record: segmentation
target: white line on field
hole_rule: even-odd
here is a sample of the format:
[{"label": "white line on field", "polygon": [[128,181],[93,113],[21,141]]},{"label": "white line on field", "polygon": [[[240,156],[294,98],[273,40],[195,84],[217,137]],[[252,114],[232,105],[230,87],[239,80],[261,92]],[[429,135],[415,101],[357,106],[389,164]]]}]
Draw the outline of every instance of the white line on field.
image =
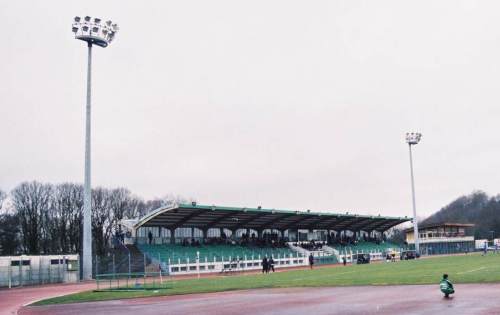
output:
[{"label": "white line on field", "polygon": [[474,272],[479,271],[487,268],[484,266],[476,269],[475,269],[462,272],[458,272],[457,274],[462,274]]},{"label": "white line on field", "polygon": [[309,280],[321,278],[330,277],[335,277],[339,275],[354,273],[357,271],[351,271],[347,272],[339,273],[327,275],[320,275],[311,277],[299,278],[292,279],[291,281],[296,281]]}]

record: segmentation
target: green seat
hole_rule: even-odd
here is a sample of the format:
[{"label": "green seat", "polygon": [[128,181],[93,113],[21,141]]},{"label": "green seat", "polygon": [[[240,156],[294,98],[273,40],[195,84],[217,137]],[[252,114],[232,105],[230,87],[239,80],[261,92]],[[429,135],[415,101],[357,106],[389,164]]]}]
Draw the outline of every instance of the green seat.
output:
[{"label": "green seat", "polygon": [[144,254],[153,259],[159,259],[163,262],[174,264],[179,263],[195,262],[199,254],[200,261],[222,261],[223,258],[225,261],[236,258],[249,260],[262,258],[264,256],[283,257],[297,254],[289,248],[270,248],[248,247],[237,245],[203,245],[195,247],[174,244],[152,245],[146,244],[139,244],[138,247]]}]

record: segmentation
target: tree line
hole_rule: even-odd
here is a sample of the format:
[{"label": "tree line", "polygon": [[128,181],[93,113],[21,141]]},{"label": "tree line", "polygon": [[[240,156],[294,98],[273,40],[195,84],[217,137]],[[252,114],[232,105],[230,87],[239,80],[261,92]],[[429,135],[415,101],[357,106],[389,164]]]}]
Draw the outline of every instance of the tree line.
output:
[{"label": "tree line", "polygon": [[[32,255],[80,253],[83,227],[83,198],[84,192],[83,185],[74,183],[51,184],[34,181],[21,183],[8,193],[0,190],[0,255],[16,255],[21,254]],[[113,236],[120,231],[119,222],[123,219],[128,219],[140,217],[153,210],[174,202],[188,202],[183,198],[171,195],[150,200],[145,200],[133,194],[126,188],[111,188],[97,187],[92,190],[92,223],[93,253],[99,255],[104,255],[112,244]]]},{"label": "tree line", "polygon": [[489,196],[484,192],[480,191],[476,191],[468,195],[461,196],[424,220],[419,224],[430,224],[447,222],[458,223],[471,223],[476,225],[471,230],[476,239],[490,239],[491,237],[500,238],[500,195],[494,196]]},{"label": "tree line", "polygon": [[[483,239],[500,238],[500,195],[490,196],[481,191],[475,191],[468,195],[464,195],[454,200],[433,214],[423,220],[419,220],[419,228],[429,224],[454,223],[459,223],[474,224],[474,227],[467,229],[469,233],[477,239]],[[405,242],[406,236],[402,228],[396,228],[391,231],[390,241],[401,244]]]}]

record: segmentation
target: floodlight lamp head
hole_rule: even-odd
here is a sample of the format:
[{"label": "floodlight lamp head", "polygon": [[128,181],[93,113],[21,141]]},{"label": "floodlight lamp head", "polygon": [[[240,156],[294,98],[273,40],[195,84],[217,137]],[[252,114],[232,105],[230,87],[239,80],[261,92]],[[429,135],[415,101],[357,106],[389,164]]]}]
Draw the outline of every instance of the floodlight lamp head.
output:
[{"label": "floodlight lamp head", "polygon": [[419,143],[422,137],[422,134],[420,133],[413,132],[410,132],[406,133],[406,142],[410,145],[415,145]]},{"label": "floodlight lamp head", "polygon": [[94,44],[101,47],[107,47],[113,40],[119,28],[117,24],[111,21],[107,21],[103,24],[101,24],[102,19],[98,18],[93,19],[89,16],[85,16],[84,21],[78,16],[74,18],[72,30],[75,35],[75,38],[80,40],[85,41],[90,45]]}]

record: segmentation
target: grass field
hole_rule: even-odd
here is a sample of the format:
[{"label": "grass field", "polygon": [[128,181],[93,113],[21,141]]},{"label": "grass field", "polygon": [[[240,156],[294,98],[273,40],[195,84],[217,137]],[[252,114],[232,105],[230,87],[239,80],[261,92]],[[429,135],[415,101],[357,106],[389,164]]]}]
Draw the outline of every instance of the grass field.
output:
[{"label": "grass field", "polygon": [[267,288],[302,287],[348,286],[355,285],[389,285],[412,284],[438,284],[443,273],[449,273],[451,282],[458,283],[473,283],[500,282],[500,254],[490,254],[486,256],[472,255],[427,258],[414,261],[404,261],[393,263],[378,263],[374,264],[319,268],[312,270],[298,270],[264,275],[260,274],[179,280],[169,280],[166,288],[153,291],[115,292],[98,292],[90,291],[39,301],[34,305],[42,305],[129,298],[153,296],[213,292],[244,289]]}]

